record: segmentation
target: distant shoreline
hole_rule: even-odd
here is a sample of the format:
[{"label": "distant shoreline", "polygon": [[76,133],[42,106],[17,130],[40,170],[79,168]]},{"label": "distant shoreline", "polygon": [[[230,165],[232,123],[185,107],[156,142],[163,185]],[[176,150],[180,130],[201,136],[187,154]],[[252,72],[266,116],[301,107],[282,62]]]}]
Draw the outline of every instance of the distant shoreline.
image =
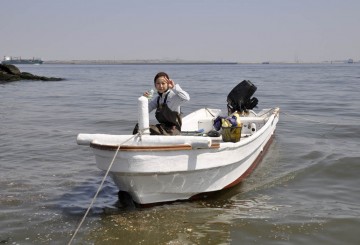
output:
[{"label": "distant shoreline", "polygon": [[[126,61],[118,60],[45,60],[43,64],[65,64],[72,65],[70,64],[77,65],[226,65],[257,64],[263,65],[280,64],[346,64],[346,61],[334,61],[312,62],[226,62],[218,61],[220,62],[206,61],[172,61],[150,60],[124,60]],[[354,64],[360,62],[353,62]]]},{"label": "distant shoreline", "polygon": [[91,64],[102,65],[100,64],[107,65],[158,65],[156,64],[163,65],[172,65],[176,64],[183,65],[216,65],[220,64],[233,65],[238,64],[238,62],[227,62],[195,61],[171,61],[141,60],[128,61],[128,60],[123,61],[121,60],[64,60],[50,60],[48,61],[44,61],[44,64],[84,64],[88,65]]}]

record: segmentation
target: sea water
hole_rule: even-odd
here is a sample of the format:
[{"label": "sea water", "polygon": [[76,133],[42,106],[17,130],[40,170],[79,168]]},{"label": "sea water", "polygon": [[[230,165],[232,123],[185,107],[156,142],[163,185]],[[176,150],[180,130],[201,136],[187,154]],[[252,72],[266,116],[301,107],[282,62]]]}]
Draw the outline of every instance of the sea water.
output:
[{"label": "sea water", "polygon": [[[119,208],[116,186],[109,177],[74,240],[74,244],[347,244],[359,244],[360,210],[360,154],[359,150],[360,128],[360,68],[359,64],[348,64],[180,65],[44,65],[39,66],[25,65],[18,67],[23,71],[39,75],[66,78],[58,82],[24,81],[0,84],[0,168],[0,243],[11,244],[66,244],[71,238],[97,190],[104,175],[95,165],[95,160],[90,148],[76,145],[77,133],[130,134],[137,120],[137,98],[153,86],[153,78],[157,72],[164,71],[190,95],[192,100],[181,108],[184,115],[202,107],[226,109],[226,96],[242,80],[251,80],[258,88],[254,96],[259,99],[258,109],[281,107],[281,113],[274,140],[265,157],[254,171],[244,182],[229,190],[223,191],[208,199],[190,202],[177,202],[145,209],[131,208]],[[153,113],[149,119],[155,121]]]}]

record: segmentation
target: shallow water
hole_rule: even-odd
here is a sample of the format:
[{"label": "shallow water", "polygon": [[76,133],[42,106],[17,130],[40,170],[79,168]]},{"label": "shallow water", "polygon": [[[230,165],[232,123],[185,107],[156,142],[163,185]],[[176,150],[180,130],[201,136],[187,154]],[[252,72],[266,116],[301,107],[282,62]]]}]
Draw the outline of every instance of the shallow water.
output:
[{"label": "shallow water", "polygon": [[121,134],[130,133],[136,121],[136,101],[142,92],[151,88],[153,76],[159,71],[164,70],[190,94],[192,100],[182,108],[185,114],[202,107],[226,109],[226,96],[235,85],[244,79],[250,79],[258,88],[255,95],[259,100],[259,109],[280,106],[281,114],[274,140],[265,157],[253,173],[241,184],[205,200],[190,202],[178,202],[146,209],[128,208],[118,208],[117,189],[109,177],[106,181],[104,187],[74,241],[75,244],[251,244],[359,244],[360,210],[359,174],[360,168],[359,137],[360,109],[360,68],[359,64],[317,64],[271,65],[89,65],[64,65],[18,66],[21,70],[44,76],[65,77],[65,81],[56,82],[22,81],[0,85],[0,139],[0,211],[0,243],[15,244],[63,244],[69,241],[90,203],[104,175],[95,165],[95,160],[90,148],[76,145],[77,133],[98,133]]}]

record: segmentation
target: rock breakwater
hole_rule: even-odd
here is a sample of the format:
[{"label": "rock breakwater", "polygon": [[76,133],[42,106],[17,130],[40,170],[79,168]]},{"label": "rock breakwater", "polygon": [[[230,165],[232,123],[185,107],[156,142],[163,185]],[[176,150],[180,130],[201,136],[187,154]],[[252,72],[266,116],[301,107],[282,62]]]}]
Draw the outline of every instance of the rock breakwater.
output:
[{"label": "rock breakwater", "polygon": [[59,81],[64,80],[63,78],[51,77],[40,76],[31,74],[32,73],[25,72],[21,72],[19,68],[14,65],[8,64],[0,64],[0,83],[4,83],[9,82],[24,80],[31,80],[52,81]]}]

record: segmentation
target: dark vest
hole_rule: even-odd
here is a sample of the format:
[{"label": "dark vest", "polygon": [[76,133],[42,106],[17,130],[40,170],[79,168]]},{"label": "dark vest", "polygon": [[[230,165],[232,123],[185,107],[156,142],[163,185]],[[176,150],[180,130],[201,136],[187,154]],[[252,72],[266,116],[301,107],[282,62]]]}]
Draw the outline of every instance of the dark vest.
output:
[{"label": "dark vest", "polygon": [[178,112],[174,111],[173,111],[168,107],[166,103],[169,92],[165,96],[164,103],[160,105],[160,96],[158,96],[157,101],[157,108],[155,114],[155,116],[159,123],[163,124],[167,127],[171,127],[175,126],[180,132],[182,123],[181,116]]}]

